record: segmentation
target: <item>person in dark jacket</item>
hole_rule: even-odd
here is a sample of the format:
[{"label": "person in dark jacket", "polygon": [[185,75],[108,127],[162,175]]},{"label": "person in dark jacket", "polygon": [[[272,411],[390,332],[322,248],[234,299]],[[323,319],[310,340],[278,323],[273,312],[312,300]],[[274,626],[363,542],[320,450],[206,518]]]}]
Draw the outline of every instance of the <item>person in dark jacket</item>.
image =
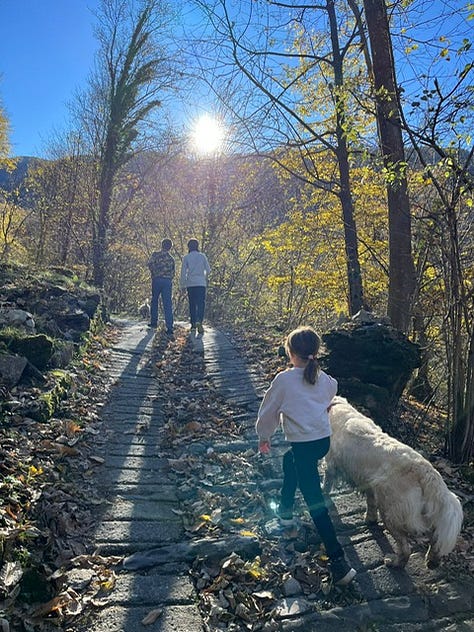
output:
[{"label": "person in dark jacket", "polygon": [[161,295],[167,334],[171,337],[173,333],[172,283],[175,272],[175,262],[170,252],[173,244],[170,238],[164,238],[161,244],[161,250],[153,252],[150,257],[147,264],[151,275],[152,294],[150,308],[150,321],[149,326],[153,328],[157,328],[158,318],[158,306],[159,298]]}]

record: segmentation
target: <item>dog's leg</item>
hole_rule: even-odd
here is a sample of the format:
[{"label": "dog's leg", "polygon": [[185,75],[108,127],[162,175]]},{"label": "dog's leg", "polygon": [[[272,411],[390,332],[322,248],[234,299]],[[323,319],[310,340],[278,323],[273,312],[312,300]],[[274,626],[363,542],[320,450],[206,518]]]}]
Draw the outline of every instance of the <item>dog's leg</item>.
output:
[{"label": "dog's leg", "polygon": [[330,494],[333,488],[336,478],[336,470],[326,457],[325,462],[324,476],[323,480],[322,489],[325,499],[326,507],[329,509],[334,506],[334,502]]},{"label": "dog's leg", "polygon": [[440,562],[440,558],[438,553],[435,548],[431,543],[427,552],[425,558],[426,565],[428,569],[433,569],[438,567]]},{"label": "dog's leg", "polygon": [[323,482],[322,489],[325,494],[329,494],[332,490],[335,479],[335,469],[331,461],[330,462],[327,456],[325,459],[325,466]]},{"label": "dog's leg", "polygon": [[405,568],[411,553],[411,547],[405,534],[396,530],[392,527],[386,525],[388,530],[395,539],[395,555],[389,555],[384,558],[385,565],[390,567]]},{"label": "dog's leg", "polygon": [[368,524],[376,524],[378,521],[378,517],[377,506],[375,496],[371,489],[367,489],[366,491],[367,513],[366,511],[365,522]]}]

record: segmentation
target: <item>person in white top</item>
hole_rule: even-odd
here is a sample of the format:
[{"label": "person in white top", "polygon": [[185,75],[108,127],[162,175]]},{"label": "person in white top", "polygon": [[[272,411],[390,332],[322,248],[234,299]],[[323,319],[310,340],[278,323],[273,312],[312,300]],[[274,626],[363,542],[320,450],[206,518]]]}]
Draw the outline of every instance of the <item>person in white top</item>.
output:
[{"label": "person in white top", "polygon": [[292,367],[276,375],[265,395],[259,409],[256,425],[256,431],[259,438],[259,451],[267,454],[271,449],[270,438],[281,422],[285,437],[292,446],[283,456],[283,481],[280,504],[277,510],[282,526],[293,526],[293,508],[297,486],[301,492],[330,559],[330,569],[335,584],[344,585],[352,581],[357,572],[346,563],[343,550],[338,540],[323,497],[317,463],[329,451],[331,431],[328,412],[331,402],[337,391],[337,381],[320,369],[317,358],[321,342],[316,332],[311,327],[301,327],[289,333],[285,345]]},{"label": "person in white top", "polygon": [[188,242],[188,254],[183,257],[180,279],[180,285],[181,289],[187,289],[188,296],[191,330],[197,329],[200,334],[204,333],[203,324],[205,307],[206,289],[210,272],[210,268],[208,260],[205,254],[199,251],[199,244],[197,239],[192,238]]}]

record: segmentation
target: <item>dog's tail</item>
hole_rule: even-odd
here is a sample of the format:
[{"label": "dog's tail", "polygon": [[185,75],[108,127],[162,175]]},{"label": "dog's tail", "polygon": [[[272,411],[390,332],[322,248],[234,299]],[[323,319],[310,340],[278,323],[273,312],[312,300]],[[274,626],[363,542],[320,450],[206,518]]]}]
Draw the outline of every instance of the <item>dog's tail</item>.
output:
[{"label": "dog's tail", "polygon": [[463,519],[463,513],[461,504],[457,496],[446,488],[446,493],[443,500],[442,515],[440,520],[435,526],[432,541],[432,546],[439,557],[446,555],[454,549],[456,542],[461,530]]},{"label": "dog's tail", "polygon": [[424,497],[424,503],[423,512],[428,519],[432,527],[431,543],[429,557],[435,560],[450,553],[454,548],[462,526],[463,514],[461,503],[457,496],[449,490],[441,476],[434,468],[430,468],[431,471],[425,473],[425,483],[423,487]]}]

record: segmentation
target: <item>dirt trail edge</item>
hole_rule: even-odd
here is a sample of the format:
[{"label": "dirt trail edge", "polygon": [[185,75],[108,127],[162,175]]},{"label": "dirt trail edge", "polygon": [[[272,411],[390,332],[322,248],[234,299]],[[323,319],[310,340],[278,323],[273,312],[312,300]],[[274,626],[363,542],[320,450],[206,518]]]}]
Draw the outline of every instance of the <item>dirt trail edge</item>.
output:
[{"label": "dirt trail edge", "polygon": [[[221,508],[215,507],[213,516],[202,518],[212,524],[194,527],[186,523],[186,510],[191,498],[204,505],[215,495],[227,496],[228,506],[237,505],[243,522],[247,515],[242,495],[254,493],[260,504],[259,511],[269,513],[265,524],[270,538],[275,525],[268,503],[278,489],[283,441],[277,442],[271,458],[264,461],[249,456],[256,446],[253,427],[261,395],[267,384],[251,371],[227,335],[210,327],[198,338],[181,328],[176,341],[156,340],[161,334],[137,322],[121,322],[122,338],[112,348],[107,369],[116,379],[103,412],[103,432],[97,444],[97,454],[105,460],[95,476],[105,502],[98,510],[92,546],[102,555],[120,555],[125,559],[117,568],[115,586],[100,609],[64,629],[74,632],[200,632],[206,630],[282,630],[288,632],[336,631],[341,632],[474,632],[473,596],[474,581],[453,575],[449,566],[430,571],[424,567],[423,550],[416,549],[404,571],[387,568],[383,563],[384,554],[390,550],[390,538],[380,529],[369,530],[363,521],[364,501],[347,487],[332,494],[334,519],[349,562],[358,570],[355,589],[359,598],[345,600],[342,592],[336,604],[289,584],[274,592],[273,618],[256,627],[254,617],[212,619],[202,605],[202,576],[192,570],[197,558],[224,558],[234,551],[244,559],[253,559],[261,550],[253,530],[222,533],[216,516]],[[167,373],[167,387],[187,383],[187,393],[178,390],[173,402],[156,373],[157,359],[184,352],[186,348],[186,361],[177,365],[180,375]],[[177,423],[170,423],[171,411],[178,421],[181,413],[195,407],[216,419],[216,431],[204,433],[198,421],[187,428],[188,439]],[[232,412],[232,422],[238,430],[232,436],[219,436],[217,419],[224,405]],[[226,464],[237,460],[242,464],[238,471],[226,471]],[[190,472],[201,482],[197,498]],[[188,440],[191,432],[197,433],[199,439]],[[193,530],[204,537],[189,537]],[[193,392],[201,396],[197,404]],[[288,553],[288,547],[282,549],[282,556]]]}]

